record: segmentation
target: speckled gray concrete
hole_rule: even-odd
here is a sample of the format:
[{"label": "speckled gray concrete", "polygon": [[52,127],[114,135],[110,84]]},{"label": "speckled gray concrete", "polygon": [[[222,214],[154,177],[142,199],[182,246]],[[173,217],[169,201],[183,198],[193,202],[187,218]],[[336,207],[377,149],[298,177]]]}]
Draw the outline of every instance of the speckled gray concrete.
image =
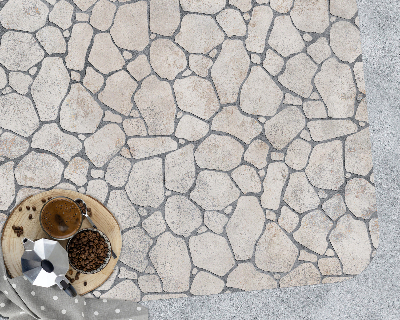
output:
[{"label": "speckled gray concrete", "polygon": [[400,195],[400,169],[398,140],[400,140],[400,111],[399,107],[400,95],[400,68],[399,59],[400,23],[398,19],[400,8],[397,2],[386,0],[358,0],[364,67],[366,82],[370,127],[372,138],[373,157],[380,231],[380,244],[375,257],[363,272],[352,279],[341,283],[268,290],[258,292],[223,294],[212,296],[193,297],[181,299],[161,300],[141,303],[150,308],[151,320],[172,319],[206,319],[210,320],[241,319],[400,319],[400,238],[398,230],[400,229],[400,217],[398,206]]}]

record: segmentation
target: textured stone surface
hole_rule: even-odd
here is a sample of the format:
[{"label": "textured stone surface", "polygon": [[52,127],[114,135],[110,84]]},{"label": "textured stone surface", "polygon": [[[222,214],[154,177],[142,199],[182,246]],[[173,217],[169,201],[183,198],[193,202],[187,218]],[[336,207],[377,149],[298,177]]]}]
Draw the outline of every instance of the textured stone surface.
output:
[{"label": "textured stone surface", "polygon": [[167,189],[182,193],[186,193],[192,186],[195,180],[195,169],[194,156],[193,152],[194,146],[191,144],[180,149],[170,153],[166,156],[165,161],[165,186]]},{"label": "textured stone surface", "polygon": [[242,41],[238,40],[227,40],[222,44],[222,49],[218,57],[211,70],[211,75],[217,91],[219,99],[221,104],[234,103],[237,99],[240,87],[246,77],[250,63],[250,59],[245,49]]},{"label": "textured stone surface", "polygon": [[189,57],[189,65],[190,69],[198,75],[202,77],[206,77],[209,73],[209,70],[213,64],[213,61],[209,58],[203,55],[193,54],[192,53]]},{"label": "textured stone surface", "polygon": [[297,214],[288,208],[289,207],[284,206],[281,210],[281,213],[278,220],[278,224],[285,230],[289,233],[291,233],[297,226],[299,222],[299,218]]},{"label": "textured stone surface", "polygon": [[129,280],[124,280],[116,285],[110,290],[103,294],[98,298],[103,299],[115,299],[128,300],[136,302],[140,301],[141,295],[140,291],[136,284],[133,281]]},{"label": "textured stone surface", "polygon": [[261,169],[267,165],[267,160],[266,160],[269,150],[269,146],[263,141],[258,139],[253,141],[247,149],[244,155],[244,160],[252,164],[259,169]]},{"label": "textured stone surface", "polygon": [[298,254],[298,250],[297,248],[285,233],[276,223],[272,222],[266,225],[265,230],[261,237],[257,242],[255,254],[255,263],[257,267],[265,271],[276,272],[286,272],[290,271],[296,260]]},{"label": "textured stone surface", "polygon": [[356,62],[353,69],[357,85],[359,91],[365,94],[366,94],[365,82],[364,78],[363,63],[361,62]]},{"label": "textured stone surface", "polygon": [[272,78],[259,66],[252,67],[249,76],[244,83],[240,95],[240,106],[243,111],[249,114],[264,116],[274,116],[283,99],[283,94],[281,90]]},{"label": "textured stone surface", "polygon": [[102,203],[104,202],[108,194],[108,186],[106,181],[97,179],[99,180],[92,180],[88,182],[86,190],[86,194],[87,194],[93,197]]},{"label": "textured stone surface", "polygon": [[180,15],[179,0],[150,0],[150,30],[155,33],[160,34],[164,36],[172,36],[175,31],[178,27],[180,22]]},{"label": "textured stone surface", "polygon": [[252,263],[240,263],[228,276],[226,286],[228,287],[237,288],[246,291],[250,291],[268,289],[277,288],[277,283],[270,275],[264,274],[256,270]]},{"label": "textured stone surface", "polygon": [[322,204],[322,208],[324,211],[332,220],[336,220],[341,216],[346,213],[346,206],[343,199],[342,195],[338,194],[337,194]]},{"label": "textured stone surface", "polygon": [[308,162],[308,158],[311,151],[311,145],[307,142],[301,139],[296,139],[288,146],[287,153],[286,151],[285,163],[290,167],[296,170],[301,170],[306,166]]},{"label": "textured stone surface", "polygon": [[0,157],[5,157],[10,159],[14,159],[19,157],[27,152],[29,147],[29,143],[24,139],[12,133],[8,132],[4,132],[0,137]]},{"label": "textured stone surface", "polygon": [[228,37],[237,36],[245,36],[247,29],[247,27],[244,21],[242,16],[239,11],[231,8],[229,8],[222,11],[217,15],[216,19],[218,23],[226,33]]},{"label": "textured stone surface", "polygon": [[206,232],[200,235],[189,237],[189,246],[193,264],[198,267],[211,272],[219,276],[223,276],[229,272],[234,265],[234,260],[233,255],[229,247],[226,239],[221,236],[208,232]]},{"label": "textured stone surface", "polygon": [[333,15],[341,17],[347,19],[351,19],[357,11],[357,2],[354,0],[331,0],[330,3],[330,13]]},{"label": "textured stone surface", "polygon": [[297,286],[302,286],[313,285],[317,284],[321,282],[321,275],[317,268],[311,263],[303,263],[288,274],[280,279],[279,284],[281,288]]},{"label": "textured stone surface", "polygon": [[295,0],[294,5],[290,13],[292,19],[295,26],[301,31],[310,32],[323,33],[329,25],[329,21],[328,2],[325,0],[317,0],[313,1],[305,0]]},{"label": "textured stone surface", "polygon": [[248,34],[245,43],[248,51],[252,52],[263,53],[265,46],[265,40],[273,18],[273,13],[270,7],[262,5],[263,6],[258,6],[253,9],[251,19],[248,26]]},{"label": "textured stone surface", "polygon": [[125,135],[118,125],[114,124],[108,124],[99,130],[91,136],[85,140],[84,145],[86,154],[92,163],[97,167],[101,167],[117,154],[125,143]]},{"label": "textured stone surface", "polygon": [[166,232],[159,237],[156,244],[151,250],[149,255],[152,262],[161,278],[163,285],[163,290],[166,292],[183,292],[189,290],[189,281],[191,266],[188,250],[183,239],[174,236],[170,233]]},{"label": "textured stone surface", "polygon": [[0,210],[7,210],[13,201],[15,194],[14,170],[14,162],[10,161],[4,164],[0,165]]},{"label": "textured stone surface", "polygon": [[190,291],[193,295],[207,295],[216,294],[220,293],[225,286],[225,282],[219,278],[207,272],[201,271],[200,271],[195,277],[192,283]]},{"label": "textured stone surface", "polygon": [[330,32],[330,43],[332,50],[339,59],[351,63],[355,61],[357,57],[361,54],[361,44],[360,33],[357,27],[349,22],[345,21],[339,21],[332,25]]},{"label": "textured stone surface", "polygon": [[[10,87],[14,89],[18,94],[24,95],[28,93],[29,88],[33,81],[31,77],[21,72],[10,72],[9,75],[9,83]],[[6,75],[4,71],[0,71],[0,87],[5,87],[7,83],[7,79]]]},{"label": "textured stone surface", "polygon": [[241,165],[233,171],[231,175],[233,180],[234,180],[240,189],[244,194],[249,193],[257,193],[261,192],[261,182],[256,170],[252,167],[245,165]]},{"label": "textured stone surface", "polygon": [[111,211],[116,218],[122,231],[128,228],[134,227],[140,222],[140,218],[136,210],[129,200],[125,191],[123,190],[114,190],[110,192],[107,204],[107,208]]},{"label": "textured stone surface", "polygon": [[204,214],[204,224],[212,231],[217,234],[221,234],[224,230],[225,226],[228,221],[228,217],[226,217],[226,215],[219,213],[215,211],[206,211]]},{"label": "textured stone surface", "polygon": [[79,157],[75,157],[70,161],[67,167],[64,172],[64,178],[69,180],[73,182],[75,184],[79,186],[83,186],[87,182],[87,178],[86,178],[89,166],[89,163],[85,160]]},{"label": "textured stone surface", "polygon": [[[354,122],[350,120],[317,120],[308,122],[307,126],[310,131],[311,136],[314,141],[323,141],[328,140],[357,132],[358,128]],[[368,135],[369,138],[369,132]],[[371,166],[372,169],[372,163]]]},{"label": "textured stone surface", "polygon": [[356,217],[366,219],[370,218],[377,210],[376,200],[375,189],[367,180],[360,178],[354,178],[347,182],[345,189],[345,201],[348,208]]},{"label": "textured stone surface", "polygon": [[284,62],[283,58],[272,50],[268,49],[266,53],[264,63],[263,61],[263,66],[272,76],[276,76],[282,69],[284,65]]},{"label": "textured stone surface", "polygon": [[359,274],[366,268],[370,261],[371,247],[366,226],[362,221],[356,220],[351,217],[350,214],[346,214],[338,220],[336,227],[330,234],[329,239],[343,266],[343,273],[348,274]]},{"label": "textured stone surface", "polygon": [[307,53],[312,57],[315,62],[319,64],[331,56],[332,52],[327,39],[324,37],[320,37],[319,39],[312,44],[311,45],[307,47]]},{"label": "textured stone surface", "polygon": [[335,258],[323,258],[318,260],[318,267],[322,275],[341,275],[342,273],[341,267],[339,259]]},{"label": "textured stone surface", "polygon": [[142,226],[146,231],[152,238],[156,237],[165,231],[166,227],[166,223],[161,212],[157,211],[147,218],[142,222]]},{"label": "textured stone surface", "polygon": [[67,68],[77,70],[83,70],[85,64],[85,60],[88,48],[91,42],[93,34],[93,29],[89,24],[85,23],[78,23],[73,26],[70,38],[68,42],[68,54],[65,59],[66,64]]},{"label": "textured stone surface", "polygon": [[100,73],[96,72],[93,68],[89,67],[87,67],[85,76],[83,80],[83,85],[89,90],[93,93],[97,93],[100,89],[102,86],[104,82],[104,78]]},{"label": "textured stone surface", "polygon": [[345,161],[346,171],[356,174],[366,176],[371,170],[373,165],[372,160],[371,147],[370,133],[369,128],[367,128],[355,134],[350,136],[346,139],[345,146]]},{"label": "textured stone surface", "polygon": [[239,198],[240,192],[235,186],[232,181],[226,173],[205,170],[200,172],[197,176],[195,188],[190,194],[190,198],[204,209],[207,210],[221,210]]},{"label": "textured stone surface", "polygon": [[140,159],[169,152],[177,149],[177,142],[172,139],[173,138],[167,137],[150,137],[148,138],[132,138],[128,140],[128,144],[133,158],[136,159]]},{"label": "textured stone surface", "polygon": [[287,166],[282,162],[278,162],[269,164],[265,178],[263,184],[264,191],[261,197],[261,203],[263,207],[269,209],[274,210],[278,210],[281,200],[281,195],[285,184],[289,174]]},{"label": "textured stone surface", "polygon": [[156,157],[149,160],[145,160],[134,163],[126,186],[125,187],[127,193],[131,201],[135,204],[142,206],[148,206],[156,208],[164,201],[164,190],[162,168],[162,159]]},{"label": "textured stone surface", "polygon": [[375,248],[378,248],[379,244],[379,225],[378,218],[372,218],[369,223],[369,231],[371,238],[372,243]]},{"label": "textured stone surface", "polygon": [[185,115],[180,119],[175,132],[175,137],[185,139],[191,141],[196,141],[202,138],[208,133],[210,126],[209,124],[197,118],[190,115]]},{"label": "textured stone surface", "polygon": [[111,25],[113,21],[114,16],[116,9],[116,5],[111,2],[107,0],[101,0],[97,1],[92,10],[92,12],[90,16],[90,23],[93,27],[102,31],[106,31]]},{"label": "textured stone surface", "polygon": [[109,163],[107,167],[107,171],[105,175],[105,180],[110,184],[115,187],[120,187],[124,186],[128,178],[129,173],[131,168],[131,162],[128,160],[122,157],[118,156],[115,156]]},{"label": "textured stone surface", "polygon": [[56,2],[54,6],[49,15],[49,21],[52,22],[64,30],[69,28],[71,26],[72,22],[72,16],[74,11],[74,7],[68,2],[64,0],[59,0],[61,1]]},{"label": "textured stone surface", "polygon": [[65,53],[66,49],[66,43],[59,28],[51,26],[46,26],[38,31],[36,34],[36,37],[47,53],[51,55],[52,54]]},{"label": "textured stone surface", "polygon": [[127,65],[127,69],[130,74],[138,81],[140,81],[144,78],[151,73],[151,69],[150,65],[146,56],[142,54],[143,55],[139,55],[136,59],[132,61]]},{"label": "textured stone surface", "polygon": [[197,1],[185,0],[181,0],[180,2],[183,10],[186,11],[199,13],[212,14],[218,13],[220,11],[224,8],[226,4],[226,0],[201,0]]},{"label": "textured stone surface", "polygon": [[162,292],[162,288],[160,280],[158,276],[156,275],[143,275],[138,278],[138,284],[140,289],[143,293],[154,292]]}]

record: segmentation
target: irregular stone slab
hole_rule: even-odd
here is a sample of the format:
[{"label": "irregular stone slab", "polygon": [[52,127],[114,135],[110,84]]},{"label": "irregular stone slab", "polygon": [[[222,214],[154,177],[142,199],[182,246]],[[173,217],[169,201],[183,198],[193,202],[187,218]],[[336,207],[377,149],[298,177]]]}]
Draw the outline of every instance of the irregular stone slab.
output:
[{"label": "irregular stone slab", "polygon": [[101,167],[117,154],[125,143],[125,135],[117,124],[108,124],[103,127],[84,141],[85,150],[86,154],[92,163],[97,167]]},{"label": "irregular stone slab", "polygon": [[6,31],[1,38],[0,53],[0,63],[9,70],[14,71],[26,71],[39,62],[44,58],[44,52],[32,35],[24,32]]},{"label": "irregular stone slab", "polygon": [[235,103],[237,99],[240,87],[247,75],[250,63],[250,59],[245,49],[241,40],[226,40],[222,45],[222,49],[218,57],[211,70],[211,75],[217,91],[221,104]]},{"label": "irregular stone slab", "polygon": [[360,178],[354,178],[347,182],[345,189],[345,201],[348,208],[355,216],[359,218],[368,219],[377,211],[375,190],[374,186],[370,184],[367,180]]},{"label": "irregular stone slab", "polygon": [[136,227],[132,229],[125,232],[122,236],[122,241],[123,245],[121,250],[121,254],[119,258],[121,262],[138,271],[143,273],[149,262],[147,258],[149,249],[152,244],[153,244],[153,240],[147,235],[143,229],[139,227]]},{"label": "irregular stone slab", "polygon": [[179,73],[186,69],[187,63],[186,57],[183,51],[169,39],[158,39],[153,41],[150,48],[150,61],[151,65],[154,70],[161,78],[165,78],[169,80],[174,80],[178,73]]},{"label": "irregular stone slab", "polygon": [[175,103],[170,84],[167,82],[158,80],[154,74],[142,81],[141,88],[135,93],[134,100],[147,125],[149,135],[171,135],[174,131],[174,123],[176,110]]},{"label": "irregular stone slab", "polygon": [[309,155],[311,151],[311,144],[301,139],[295,139],[289,146],[286,153],[285,162],[288,166],[296,170],[302,170],[307,164]]},{"label": "irregular stone slab", "polygon": [[346,206],[343,199],[342,195],[338,194],[337,194],[333,196],[333,197],[322,204],[322,209],[324,210],[325,214],[329,216],[332,220],[336,220],[341,216],[346,213]]},{"label": "irregular stone slab", "polygon": [[319,64],[331,56],[332,52],[327,39],[324,37],[320,37],[319,39],[309,46],[307,48],[307,52],[317,64]]},{"label": "irregular stone slab", "polygon": [[320,200],[317,194],[314,189],[310,184],[307,179],[305,172],[295,172],[290,175],[289,184],[288,182],[283,200],[293,209],[297,212],[302,213],[312,209],[316,209],[320,204]]},{"label": "irregular stone slab", "polygon": [[194,147],[191,143],[182,148],[166,155],[165,160],[165,185],[167,189],[182,193],[187,193],[192,186],[195,180],[195,167],[193,149],[194,151]]},{"label": "irregular stone slab", "polygon": [[218,13],[220,11],[224,8],[226,4],[226,0],[201,0],[197,1],[185,0],[181,0],[181,5],[183,10],[186,11],[199,13],[212,14]]},{"label": "irregular stone slab", "polygon": [[346,19],[350,19],[354,16],[358,9],[356,0],[331,0],[330,3],[330,13],[333,15],[341,17]]},{"label": "irregular stone slab", "polygon": [[211,272],[219,276],[223,276],[228,273],[235,264],[233,256],[226,239],[221,236],[208,232],[202,234],[197,236],[193,236],[189,238],[189,246],[193,264],[198,267]]},{"label": "irregular stone slab", "polygon": [[236,183],[244,194],[249,193],[257,193],[261,192],[261,182],[256,170],[252,167],[246,165],[242,165],[235,169],[231,174],[232,178]]},{"label": "irregular stone slab", "polygon": [[60,113],[60,124],[62,128],[70,132],[85,133],[92,133],[96,131],[97,127],[101,120],[103,115],[103,111],[87,90],[79,83],[75,83],[71,85],[69,93],[62,103]]},{"label": "irregular stone slab", "polygon": [[86,11],[90,7],[97,1],[95,0],[73,0],[76,5],[83,11]]},{"label": "irregular stone slab", "polygon": [[198,14],[187,14],[182,18],[180,32],[175,37],[175,42],[178,44],[190,53],[201,53],[206,54],[224,41],[225,36],[212,17]]},{"label": "irregular stone slab", "polygon": [[103,85],[104,81],[104,77],[99,73],[94,70],[93,68],[89,67],[87,67],[85,76],[83,80],[83,85],[94,94],[98,92]]},{"label": "irregular stone slab", "polygon": [[[11,88],[12,88],[18,93],[22,95],[26,95],[33,80],[30,76],[25,74],[21,72],[10,72],[8,78],[9,76],[9,81],[8,81]],[[7,85],[7,80],[6,75],[3,70],[4,77],[0,87],[4,84],[3,88]]]},{"label": "irregular stone slab", "polygon": [[143,54],[141,54],[134,60],[127,65],[127,69],[130,74],[138,81],[140,81],[145,78],[145,77],[151,73],[151,68],[146,56]]},{"label": "irregular stone slab", "polygon": [[95,5],[92,10],[90,18],[90,24],[95,28],[99,30],[104,31],[108,30],[112,23],[116,9],[116,5],[111,2],[107,0],[99,0]]},{"label": "irregular stone slab", "polygon": [[[324,103],[322,101],[318,100],[307,100],[309,101],[305,101],[303,105],[303,109],[304,113],[308,119],[310,119],[327,118],[327,114]],[[337,123],[335,122],[329,122],[332,123]],[[321,123],[323,122],[318,122]]]},{"label": "irregular stone slab", "polygon": [[42,153],[38,153],[34,151],[32,151],[23,158],[15,168],[15,177],[18,184],[21,185],[42,188],[48,188],[52,187],[60,182],[62,173],[64,169],[64,165],[54,156]]},{"label": "irregular stone slab", "polygon": [[132,79],[126,71],[122,70],[113,74],[107,78],[105,88],[100,92],[98,96],[99,100],[111,108],[126,116],[128,116],[132,109],[132,103],[131,99],[133,94],[137,87],[137,83]]},{"label": "irregular stone slab", "polygon": [[100,296],[99,299],[112,299],[129,300],[134,302],[138,302],[141,301],[141,294],[139,289],[135,283],[133,281],[129,280],[124,280],[116,285],[111,289],[105,293]]},{"label": "irregular stone slab", "polygon": [[226,232],[236,260],[246,260],[251,258],[253,254],[255,245],[257,240],[261,234],[264,226],[265,219],[265,215],[261,207],[257,198],[253,196],[244,196],[238,199],[237,206],[226,227]]},{"label": "irregular stone slab", "polygon": [[306,286],[313,285],[317,284],[321,282],[321,275],[317,268],[311,263],[303,263],[288,274],[280,279],[279,284],[281,288],[299,286]]},{"label": "irregular stone slab", "polygon": [[73,182],[75,184],[79,186],[83,186],[87,182],[87,178],[86,178],[89,166],[89,163],[85,160],[79,157],[75,157],[70,161],[69,162],[67,167],[64,172],[64,178],[69,180]]},{"label": "irregular stone slab", "polygon": [[162,165],[162,159],[156,157],[149,160],[145,160],[134,163],[127,183],[125,189],[130,199],[133,203],[144,207],[148,206],[156,208],[164,201],[164,191]]},{"label": "irregular stone slab", "polygon": [[310,32],[323,33],[329,25],[329,21],[328,2],[325,0],[318,0],[314,1],[304,0],[295,0],[294,5],[290,13],[292,19],[295,26],[301,31]]},{"label": "irregular stone slab", "polygon": [[292,21],[288,15],[285,15],[276,17],[274,21],[274,25],[268,40],[268,44],[280,54],[285,57],[287,57],[292,54],[302,51],[305,46],[305,44],[298,30],[293,25]]},{"label": "irregular stone slab", "polygon": [[39,126],[39,120],[33,105],[30,99],[24,96],[20,95],[16,93],[11,93],[1,96],[0,97],[0,127],[4,129],[9,130],[18,134],[24,137],[30,136]]},{"label": "irregular stone slab", "polygon": [[346,118],[354,116],[354,107],[356,95],[356,90],[351,70],[349,66],[340,62],[335,58],[330,58],[323,63],[320,72],[316,74],[314,81],[316,87],[327,107],[329,117],[338,118]]},{"label": "irregular stone slab", "polygon": [[57,155],[66,161],[70,161],[72,157],[79,152],[82,148],[82,143],[78,139],[71,135],[62,132],[56,123],[52,123],[50,124],[44,124],[41,129],[34,134],[32,140],[31,148],[36,148],[49,151]]},{"label": "irregular stone slab", "polygon": [[252,164],[259,169],[260,169],[264,168],[267,164],[267,160],[266,159],[268,155],[269,149],[269,148],[268,144],[267,144],[261,140],[258,139],[253,141],[247,149],[244,155],[244,160]]},{"label": "irregular stone slab", "polygon": [[235,168],[240,164],[242,155],[244,151],[243,146],[233,138],[226,136],[212,134],[203,141],[195,151],[195,157],[197,165],[201,168],[213,169],[217,170],[228,171]]},{"label": "irregular stone slab", "polygon": [[263,63],[263,67],[273,76],[276,76],[282,69],[284,65],[284,61],[282,57],[269,48],[266,53],[265,59]]},{"label": "irregular stone slab", "polygon": [[223,108],[213,119],[211,129],[217,131],[225,132],[234,136],[238,138],[244,142],[248,144],[257,136],[261,133],[262,127],[256,119],[242,115],[235,105]]},{"label": "irregular stone slab", "polygon": [[12,133],[8,132],[4,132],[0,137],[0,157],[5,157],[10,159],[14,159],[19,157],[27,152],[29,148],[29,143],[24,139]]},{"label": "irregular stone slab", "polygon": [[7,210],[13,201],[15,196],[15,192],[14,171],[14,162],[10,161],[0,166],[0,210]]},{"label": "irregular stone slab", "polygon": [[45,50],[49,55],[53,54],[62,53],[66,53],[66,43],[60,29],[52,26],[46,26],[40,30],[36,33],[36,37]]},{"label": "irregular stone slab", "polygon": [[264,274],[256,270],[252,263],[240,263],[228,276],[226,286],[228,287],[237,288],[246,291],[251,291],[269,289],[276,288],[277,284],[275,280],[270,275]]},{"label": "irregular stone slab", "polygon": [[316,64],[304,53],[300,53],[293,57],[288,60],[286,64],[286,68],[283,74],[278,77],[278,81],[284,86],[290,90],[303,97],[303,98],[307,98],[311,95],[313,88],[311,81],[318,68]]},{"label": "irregular stone slab", "polygon": [[253,8],[251,19],[248,25],[248,34],[245,42],[247,50],[252,52],[261,53],[265,50],[265,40],[273,18],[273,12],[269,6],[260,5]]},{"label": "irregular stone slab", "polygon": [[160,280],[158,276],[156,275],[143,275],[138,278],[138,284],[140,289],[143,293],[154,292],[162,292],[162,289]]},{"label": "irregular stone slab", "polygon": [[286,147],[303,129],[305,125],[305,118],[302,113],[296,106],[290,106],[279,112],[276,116],[275,116],[266,122],[264,126],[266,138],[276,149],[280,150]]},{"label": "irregular stone slab", "polygon": [[150,30],[155,33],[165,36],[172,36],[175,31],[178,27],[180,22],[180,13],[179,0],[150,0]]},{"label": "irregular stone slab", "polygon": [[357,113],[356,111],[355,119],[359,121],[369,122],[368,118],[368,114],[366,98],[363,98],[359,104],[357,108]]},{"label": "irregular stone slab", "polygon": [[198,75],[202,77],[207,77],[209,72],[209,70],[213,64],[213,61],[209,58],[205,56],[196,54],[191,54],[189,57],[189,64],[190,70],[191,70]]},{"label": "irregular stone slab", "polygon": [[316,145],[313,149],[311,153],[308,165],[305,170],[307,177],[312,185],[318,188],[324,189],[337,190],[344,184],[345,180],[344,174],[343,151],[342,152],[343,146],[342,142],[338,140],[333,141]]},{"label": "irregular stone slab", "polygon": [[346,214],[338,220],[336,227],[330,234],[329,239],[343,266],[343,273],[356,275],[361,273],[366,268],[370,262],[371,247],[366,226],[363,222],[352,218],[350,214]]},{"label": "irregular stone slab", "polygon": [[218,23],[226,33],[228,37],[237,36],[246,36],[247,27],[242,16],[239,11],[231,8],[227,8],[219,13],[216,18]]},{"label": "irregular stone slab", "polygon": [[285,233],[275,222],[272,222],[267,224],[263,234],[257,243],[255,254],[255,262],[256,266],[264,271],[277,272],[289,272],[297,259],[298,252],[297,248]]},{"label": "irregular stone slab", "polygon": [[270,76],[259,66],[252,67],[249,76],[243,85],[240,96],[240,106],[243,111],[249,114],[264,116],[274,116],[283,99],[283,94],[281,90]]},{"label": "irregular stone slab", "polygon": [[281,194],[284,186],[289,175],[288,168],[283,162],[276,162],[268,165],[267,173],[263,182],[264,191],[261,197],[261,203],[263,207],[269,209],[274,210],[278,210],[281,200]]},{"label": "irregular stone slab", "polygon": [[208,133],[209,129],[209,124],[197,118],[190,115],[184,115],[180,120],[178,124],[174,135],[178,138],[185,139],[191,141],[196,141],[204,137]]},{"label": "irregular stone slab", "polygon": [[196,76],[190,76],[183,79],[177,79],[174,83],[174,90],[178,106],[182,110],[194,114],[202,119],[207,120],[217,112],[220,106],[214,89],[210,81]]},{"label": "irregular stone slab", "polygon": [[120,187],[124,186],[128,178],[129,173],[131,168],[131,162],[123,157],[117,156],[111,160],[108,165],[106,174],[105,175],[105,180],[110,184],[115,187]]},{"label": "irregular stone slab", "polygon": [[[98,70],[104,74],[108,74],[113,71],[119,70],[125,65],[125,61],[118,49],[112,41],[111,36],[107,33],[100,33],[95,35],[88,59],[89,62]],[[129,84],[126,86],[129,87]]]},{"label": "irregular stone slab", "polygon": [[149,254],[151,260],[158,274],[161,278],[163,285],[163,291],[168,292],[183,292],[189,290],[189,283],[191,271],[191,264],[187,247],[184,240],[173,236],[170,232],[166,232],[158,237],[156,245],[152,249]]},{"label": "irregular stone slab", "polygon": [[150,157],[150,156],[162,154],[171,151],[176,150],[178,146],[177,142],[169,137],[154,137],[144,138],[132,138],[128,140],[128,144],[133,158],[136,159],[140,159]]},{"label": "irregular stone slab", "polygon": [[197,273],[192,283],[190,291],[193,295],[208,295],[217,294],[221,292],[225,286],[225,282],[219,278],[207,272],[201,271]]},{"label": "irregular stone slab", "polygon": [[140,118],[132,118],[124,120],[123,125],[124,130],[127,136],[147,136],[147,130],[145,124],[145,122]]},{"label": "irregular stone slab", "polygon": [[40,121],[51,121],[57,118],[61,102],[64,98],[68,90],[70,79],[68,71],[65,67],[62,59],[58,57],[47,57],[42,61],[42,66],[31,87],[31,93],[40,117]]},{"label": "irregular stone slab", "polygon": [[291,233],[297,226],[299,222],[299,218],[298,215],[287,207],[283,206],[281,210],[281,213],[279,217],[278,222],[280,226],[281,227],[289,233]]},{"label": "irregular stone slab", "polygon": [[167,223],[170,228],[175,234],[180,235],[186,237],[190,236],[195,229],[199,228],[202,223],[202,215],[199,209],[189,200],[186,197],[179,195],[168,197],[165,206],[165,219]]},{"label": "irregular stone slab", "polygon": [[356,174],[365,176],[371,171],[373,166],[372,161],[371,144],[369,127],[355,134],[350,136],[346,139],[345,146],[345,161],[346,171]]},{"label": "irregular stone slab", "polygon": [[242,12],[246,12],[250,10],[252,7],[251,0],[229,0],[229,4],[230,4],[236,7],[242,11]]},{"label": "irregular stone slab", "polygon": [[307,214],[303,217],[301,221],[301,225],[299,229],[292,234],[295,240],[309,249],[321,255],[323,255],[328,247],[327,236],[333,225],[329,218],[320,210],[316,210]]},{"label": "irregular stone slab", "polygon": [[72,16],[74,11],[74,7],[68,2],[64,0],[59,0],[61,1],[56,2],[52,10],[49,15],[49,21],[52,22],[58,26],[62,29],[67,29],[71,26],[72,22]]},{"label": "irregular stone slab", "polygon": [[45,25],[49,11],[48,7],[40,0],[31,0],[27,1],[19,0],[11,0],[6,3],[3,7],[0,12],[0,21],[2,25],[5,29],[11,29],[25,31],[29,32],[33,32],[39,29]]},{"label": "irregular stone slab", "polygon": [[300,250],[300,252],[298,260],[301,261],[317,262],[318,258],[317,259],[317,255],[310,253],[304,250]]},{"label": "irregular stone slab", "polygon": [[355,123],[350,120],[320,120],[318,121],[311,121],[307,123],[307,125],[310,131],[311,136],[314,141],[323,141],[328,140],[342,136],[351,134],[357,132],[358,127]]},{"label": "irregular stone slab", "polygon": [[359,29],[349,22],[345,21],[340,21],[333,24],[330,30],[330,44],[333,51],[338,58],[343,61],[351,63],[355,61],[358,56],[362,53],[361,46],[361,40],[360,33]]},{"label": "irregular stone slab", "polygon": [[204,209],[207,210],[221,210],[239,198],[240,192],[238,188],[236,188],[232,181],[226,173],[222,172],[210,171],[204,170],[198,174],[194,190],[190,194],[190,198]]},{"label": "irregular stone slab", "polygon": [[26,188],[22,187],[18,192],[18,193],[15,199],[16,200],[15,203],[18,204],[23,200],[28,197],[32,195],[34,195],[44,191],[45,190],[40,189],[30,188]]},{"label": "irregular stone slab", "polygon": [[270,3],[271,8],[276,11],[281,13],[285,13],[289,12],[293,4],[293,0],[271,0]]},{"label": "irregular stone slab", "polygon": [[341,266],[338,258],[322,258],[318,260],[318,267],[322,275],[341,275],[342,273]]},{"label": "irregular stone slab", "polygon": [[86,194],[91,196],[93,197],[102,203],[104,202],[108,194],[108,187],[107,183],[103,180],[92,180],[88,182],[88,183],[86,191]]},{"label": "irregular stone slab", "polygon": [[78,23],[73,26],[70,38],[68,42],[68,54],[65,59],[66,64],[67,68],[77,70],[83,70],[85,63],[86,58],[86,54],[92,38],[93,34],[93,30],[91,26],[87,23]]},{"label": "irregular stone slab", "polygon": [[363,63],[361,62],[356,62],[354,65],[353,70],[355,77],[358,89],[359,89],[359,91],[365,94],[366,94],[366,91],[364,78]]},{"label": "irregular stone slab", "polygon": [[162,214],[160,211],[155,211],[152,215],[142,222],[142,226],[151,237],[154,238],[164,232],[166,228],[166,224]]},{"label": "irregular stone slab", "polygon": [[224,227],[228,221],[228,217],[226,217],[226,215],[219,213],[215,211],[206,211],[204,214],[204,224],[212,231],[217,234],[221,234],[224,230]]},{"label": "irregular stone slab", "polygon": [[124,267],[120,267],[119,270],[118,278],[123,278],[135,280],[138,278],[136,272],[133,272],[128,270]]},{"label": "irregular stone slab", "polygon": [[147,46],[149,42],[148,19],[147,20],[148,15],[147,2],[143,1],[139,1],[137,2],[120,6],[115,16],[113,25],[110,30],[110,33],[114,41],[117,46],[124,49],[142,51]]},{"label": "irregular stone slab", "polygon": [[116,218],[122,231],[128,228],[134,227],[140,222],[140,218],[136,210],[132,204],[129,200],[125,191],[123,190],[112,190],[110,194],[107,204],[107,208],[111,211]]},{"label": "irregular stone slab", "polygon": [[372,243],[375,248],[378,248],[379,244],[379,225],[378,218],[374,218],[369,221],[369,230],[371,238]]}]

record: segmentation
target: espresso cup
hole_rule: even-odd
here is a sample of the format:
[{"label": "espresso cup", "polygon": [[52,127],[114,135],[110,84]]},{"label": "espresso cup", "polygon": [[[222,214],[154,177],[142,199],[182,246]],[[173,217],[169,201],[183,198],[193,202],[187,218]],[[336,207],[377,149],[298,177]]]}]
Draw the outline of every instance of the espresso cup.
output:
[{"label": "espresso cup", "polygon": [[77,203],[73,200],[67,197],[59,196],[61,197],[55,197],[47,201],[42,208],[40,212],[40,216],[39,220],[43,231],[51,238],[57,240],[64,240],[72,238],[80,229],[83,221],[83,217],[80,209]]}]

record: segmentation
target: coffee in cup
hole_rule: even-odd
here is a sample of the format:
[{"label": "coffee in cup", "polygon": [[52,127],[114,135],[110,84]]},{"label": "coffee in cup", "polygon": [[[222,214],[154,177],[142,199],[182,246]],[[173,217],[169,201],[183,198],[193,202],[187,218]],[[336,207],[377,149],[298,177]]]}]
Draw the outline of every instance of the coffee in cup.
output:
[{"label": "coffee in cup", "polygon": [[49,200],[43,207],[40,216],[41,225],[44,231],[50,236],[56,239],[66,239],[71,237],[78,232],[81,226],[83,218],[80,210],[77,204],[71,199],[63,197],[59,197]]}]

